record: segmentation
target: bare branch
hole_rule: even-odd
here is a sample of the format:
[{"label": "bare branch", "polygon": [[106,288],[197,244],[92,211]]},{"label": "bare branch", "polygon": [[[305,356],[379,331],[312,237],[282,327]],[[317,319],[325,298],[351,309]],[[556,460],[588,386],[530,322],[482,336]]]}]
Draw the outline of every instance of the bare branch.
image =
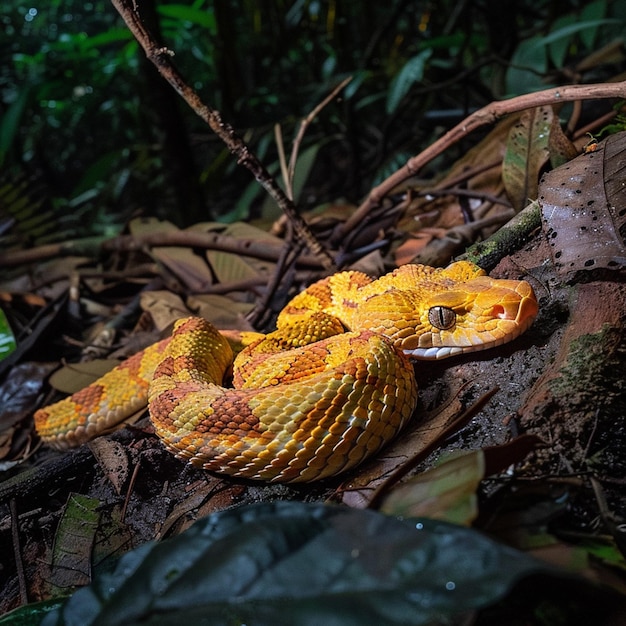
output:
[{"label": "bare branch", "polygon": [[256,156],[228,123],[223,120],[219,112],[201,101],[200,97],[186,82],[172,63],[173,52],[167,48],[160,46],[141,20],[138,9],[140,3],[136,0],[111,0],[133,34],[144,50],[148,58],[156,67],[159,72],[188,104],[200,118],[204,120],[218,137],[225,143],[229,150],[236,158],[238,163],[246,167],[276,202],[292,223],[298,236],[313,253],[321,256],[323,265],[329,269],[334,267],[334,260],[316,239],[298,212],[294,204],[286,195]]},{"label": "bare branch", "polygon": [[328,96],[317,105],[301,122],[299,130],[293,144],[292,151],[290,156],[289,171],[289,186],[291,187],[293,182],[299,149],[300,145],[308,127],[315,118],[324,107],[333,100],[344,87],[351,82],[352,77],[348,77],[341,82],[330,92]]},{"label": "bare branch", "polygon": [[474,112],[419,154],[409,159],[405,165],[372,190],[367,198],[347,221],[339,226],[333,237],[334,241],[339,241],[358,224],[362,221],[371,210],[379,206],[383,198],[396,186],[419,172],[425,165],[461,139],[479,127],[494,123],[503,117],[509,114],[544,105],[554,105],[572,101],[611,98],[626,98],[626,81],[614,83],[605,83],[585,85],[571,85],[553,88],[501,101],[494,102]]},{"label": "bare branch", "polygon": [[282,133],[282,129],[279,123],[274,124],[274,135],[278,154],[281,173],[285,187],[285,192],[288,198],[293,201],[293,194],[292,181],[289,176],[287,166],[283,137]]},{"label": "bare branch", "polygon": [[[140,250],[147,247],[164,246],[183,246],[201,249],[220,250],[243,256],[275,261],[281,258],[282,246],[259,240],[236,238],[214,233],[187,231],[173,231],[175,232],[153,233],[141,236],[133,235],[124,235],[112,238],[95,237],[52,244],[21,250],[0,251],[0,267],[11,267],[23,264],[34,263],[59,256],[79,256],[96,257],[104,252]],[[297,259],[297,265],[301,267],[319,268],[323,267],[320,256],[300,254]]]}]

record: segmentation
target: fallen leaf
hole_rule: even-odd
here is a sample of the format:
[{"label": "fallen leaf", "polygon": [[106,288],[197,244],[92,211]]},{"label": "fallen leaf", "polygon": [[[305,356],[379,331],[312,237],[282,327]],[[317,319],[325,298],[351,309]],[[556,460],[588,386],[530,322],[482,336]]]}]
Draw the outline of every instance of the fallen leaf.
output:
[{"label": "fallen leaf", "polygon": [[[152,255],[170,271],[189,289],[193,291],[201,291],[214,282],[210,269],[202,257],[196,254],[192,248],[180,246],[152,247]],[[132,234],[141,235],[178,230],[174,225],[166,221],[161,221],[154,218],[138,218],[130,222],[129,229]]]},{"label": "fallen leaf", "polygon": [[573,280],[579,272],[587,272],[598,269],[617,270],[626,266],[626,187],[623,182],[626,169],[626,131],[611,136],[599,144],[594,152],[582,155],[545,175],[541,182],[539,196],[544,231],[550,246],[554,264],[558,272],[568,280]]},{"label": "fallen leaf", "polygon": [[544,106],[526,111],[521,115],[519,120],[510,130],[505,154],[502,167],[502,178],[508,197],[517,213],[527,205],[528,201],[536,198],[540,172],[549,158],[548,146],[552,121],[554,115],[551,107]]},{"label": "fallen leaf", "polygon": [[54,596],[67,591],[73,587],[87,584],[91,578],[91,555],[95,537],[98,528],[99,514],[97,510],[100,504],[99,500],[82,494],[72,493],[69,497],[57,529],[52,555],[52,561],[50,577],[51,595]]},{"label": "fallen leaf", "polygon": [[122,488],[129,476],[129,465],[128,454],[124,447],[119,442],[103,437],[98,437],[88,444],[98,463],[118,494],[121,494]]},{"label": "fallen leaf", "polygon": [[484,475],[485,467],[484,454],[479,450],[452,454],[439,460],[436,466],[394,488],[383,501],[381,511],[387,514],[402,517],[426,517],[469,526],[477,515],[477,488]]}]

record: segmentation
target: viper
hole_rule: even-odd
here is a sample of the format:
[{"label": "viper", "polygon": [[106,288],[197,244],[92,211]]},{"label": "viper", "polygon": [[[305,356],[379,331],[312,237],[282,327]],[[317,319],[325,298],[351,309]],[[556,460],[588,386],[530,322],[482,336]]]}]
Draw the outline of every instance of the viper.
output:
[{"label": "viper", "polygon": [[[537,299],[529,282],[490,278],[477,266],[461,260],[442,270],[420,265],[405,265],[376,280],[356,271],[340,272],[315,283],[294,298],[279,314],[275,332],[255,337],[234,359],[231,343],[207,321],[193,317],[177,321],[171,336],[126,360],[90,386],[61,401],[35,412],[35,426],[43,442],[60,449],[83,443],[118,424],[147,404],[156,434],[173,454],[205,469],[235,476],[267,481],[298,482],[323,479],[355,467],[397,435],[411,417],[417,404],[417,390],[412,361],[441,359],[498,346],[519,336],[532,322],[538,311]],[[224,379],[232,376],[232,387],[223,386]]]}]

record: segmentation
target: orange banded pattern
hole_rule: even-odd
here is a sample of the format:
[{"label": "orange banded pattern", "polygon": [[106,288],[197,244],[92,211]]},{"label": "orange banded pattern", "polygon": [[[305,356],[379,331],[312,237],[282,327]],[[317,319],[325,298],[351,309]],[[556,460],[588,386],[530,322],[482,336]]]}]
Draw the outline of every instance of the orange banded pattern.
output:
[{"label": "orange banded pattern", "polygon": [[293,299],[280,314],[277,330],[246,347],[234,360],[234,389],[221,386],[234,356],[228,341],[210,323],[196,317],[178,321],[171,337],[132,357],[86,389],[35,414],[36,427],[42,439],[57,448],[80,444],[115,424],[148,402],[151,420],[164,445],[176,455],[208,470],[254,479],[288,482],[319,480],[354,467],[391,440],[411,417],[418,399],[411,359],[437,359],[496,346],[515,338],[529,326],[537,312],[537,300],[528,282],[492,279],[470,262],[457,262],[443,270],[409,264],[375,281],[358,272],[343,272],[320,281]]}]

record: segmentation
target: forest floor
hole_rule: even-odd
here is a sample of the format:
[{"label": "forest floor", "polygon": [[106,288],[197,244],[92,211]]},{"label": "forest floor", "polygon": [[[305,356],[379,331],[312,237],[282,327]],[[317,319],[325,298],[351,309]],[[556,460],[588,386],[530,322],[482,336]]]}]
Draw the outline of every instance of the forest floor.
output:
[{"label": "forest floor", "polygon": [[[60,596],[91,581],[92,568],[135,547],[176,535],[210,514],[250,503],[285,501],[327,502],[458,522],[474,528],[611,591],[612,601],[626,596],[623,559],[626,488],[626,425],[626,340],[624,328],[626,290],[621,273],[609,270],[568,274],[555,264],[545,229],[537,228],[528,242],[504,257],[490,272],[493,277],[528,280],[539,299],[539,315],[526,334],[497,349],[415,367],[420,403],[411,424],[380,455],[345,475],[308,485],[269,485],[214,475],[194,468],[169,454],[154,434],[144,411],[132,425],[63,453],[38,445],[31,417],[50,369],[80,341],[65,341],[73,323],[82,326],[80,309],[61,296],[68,288],[62,285],[46,298],[59,304],[22,354],[22,363],[9,371],[0,392],[4,399],[3,436],[4,477],[0,487],[0,545],[5,558],[0,569],[0,612],[31,601]],[[123,342],[128,353],[156,340],[167,323],[154,323],[166,309],[168,319],[183,315],[185,307],[201,310],[180,287],[168,289],[165,271],[155,283],[120,274],[111,288],[98,282],[98,271],[86,278],[92,317],[95,302],[142,301],[144,317]],[[420,491],[394,497],[399,475],[418,476],[428,485],[441,486],[439,475],[429,473],[452,459],[460,464],[445,493],[420,499]],[[240,290],[236,300],[213,295],[203,304],[230,326],[244,324],[243,313],[251,310],[251,301]],[[179,251],[157,259],[180,278],[203,282],[196,260]],[[124,319],[124,310],[114,305],[98,311],[101,330],[110,320]],[[465,480],[479,465],[479,477],[472,488]],[[459,520],[453,511],[462,501],[465,509]],[[76,259],[69,266],[77,269],[86,259]],[[109,259],[109,268],[118,263],[115,252]],[[152,323],[142,327],[149,309]],[[132,255],[127,267],[139,267]],[[214,267],[221,267],[217,257],[210,257]],[[229,253],[228,268],[236,265]]]}]

